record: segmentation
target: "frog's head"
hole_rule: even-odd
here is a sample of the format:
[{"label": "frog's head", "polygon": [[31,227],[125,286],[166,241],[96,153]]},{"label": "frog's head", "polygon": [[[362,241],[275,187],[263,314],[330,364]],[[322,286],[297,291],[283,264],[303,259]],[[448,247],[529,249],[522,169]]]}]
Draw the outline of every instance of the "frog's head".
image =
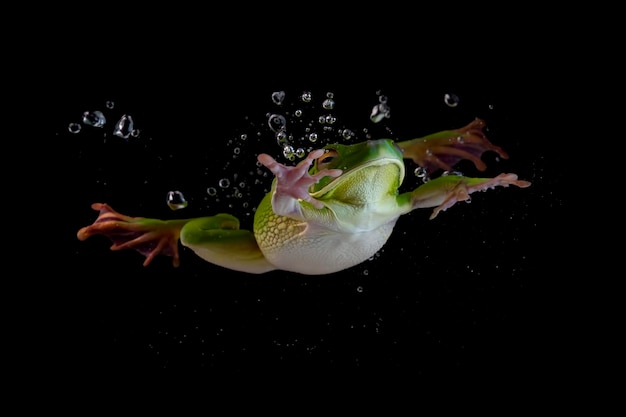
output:
[{"label": "frog's head", "polygon": [[395,192],[404,179],[405,169],[402,152],[395,142],[389,139],[382,139],[378,140],[371,140],[351,145],[333,144],[325,146],[326,152],[314,162],[310,172],[313,174],[324,169],[339,169],[343,171],[341,175],[335,178],[328,176],[323,178],[309,190],[313,197],[323,200],[335,199],[351,203],[363,203],[377,201],[381,196]]}]

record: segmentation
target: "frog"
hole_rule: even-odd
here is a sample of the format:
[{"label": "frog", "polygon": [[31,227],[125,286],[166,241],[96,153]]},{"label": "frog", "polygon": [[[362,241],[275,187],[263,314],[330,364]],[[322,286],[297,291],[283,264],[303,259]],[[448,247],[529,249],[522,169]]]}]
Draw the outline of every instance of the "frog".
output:
[{"label": "frog", "polygon": [[[230,213],[219,213],[209,216],[166,220],[142,217],[133,217],[119,213],[106,203],[94,203],[90,207],[99,212],[93,224],[80,228],[76,235],[81,242],[94,235],[104,235],[112,241],[111,250],[134,249],[145,257],[143,265],[148,267],[158,255],[171,257],[174,268],[180,265],[180,246],[188,248],[201,258],[219,267],[251,274],[261,274],[277,270],[307,275],[322,275],[336,273],[356,266],[373,257],[387,243],[400,217],[418,209],[432,209],[429,221],[461,201],[470,201],[470,194],[500,187],[515,186],[521,188],[529,187],[532,182],[520,179],[513,173],[502,173],[496,176],[466,176],[453,169],[463,160],[470,161],[478,171],[484,172],[487,166],[483,158],[484,153],[493,152],[505,160],[510,156],[487,138],[484,119],[476,118],[461,128],[445,130],[409,140],[372,139],[352,144],[332,143],[311,151],[295,165],[284,165],[267,153],[257,154],[257,161],[274,175],[271,186],[255,210],[251,229],[242,228],[240,220]],[[405,160],[409,160],[428,173],[428,179],[410,191],[400,191],[407,171]]]}]

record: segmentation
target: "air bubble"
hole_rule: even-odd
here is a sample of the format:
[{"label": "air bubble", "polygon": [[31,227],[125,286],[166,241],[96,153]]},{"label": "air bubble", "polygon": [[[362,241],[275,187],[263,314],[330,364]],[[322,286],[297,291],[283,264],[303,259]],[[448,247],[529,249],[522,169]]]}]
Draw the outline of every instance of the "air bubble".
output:
[{"label": "air bubble", "polygon": [[114,129],[113,134],[124,139],[128,139],[134,129],[134,123],[132,117],[129,115],[123,115],[119,120],[116,125]]},{"label": "air bubble", "polygon": [[278,92],[273,92],[271,97],[273,102],[278,105],[280,105],[283,103],[285,96],[285,92],[283,91],[276,91]]},{"label": "air bubble", "polygon": [[185,198],[182,192],[178,191],[169,191],[167,195],[166,202],[169,207],[173,210],[178,210],[187,207],[188,203]]},{"label": "air bubble", "polygon": [[270,128],[271,129],[275,132],[279,132],[285,130],[287,122],[284,116],[277,114],[271,114],[268,119],[268,124]]},{"label": "air bubble", "polygon": [[446,93],[444,96],[444,101],[447,106],[452,107],[456,107],[459,103],[459,98],[457,95],[453,94]]},{"label": "air bubble", "polygon": [[82,119],[84,124],[89,125],[95,127],[101,127],[105,125],[106,119],[102,112],[98,111],[91,112],[87,111],[83,113],[83,117]]},{"label": "air bubble", "polygon": [[327,110],[331,110],[334,108],[335,102],[331,99],[329,98],[323,101],[325,102],[322,103],[322,107]]},{"label": "air bubble", "polygon": [[69,132],[74,134],[79,133],[81,129],[81,125],[78,123],[70,123],[68,126],[68,128]]}]

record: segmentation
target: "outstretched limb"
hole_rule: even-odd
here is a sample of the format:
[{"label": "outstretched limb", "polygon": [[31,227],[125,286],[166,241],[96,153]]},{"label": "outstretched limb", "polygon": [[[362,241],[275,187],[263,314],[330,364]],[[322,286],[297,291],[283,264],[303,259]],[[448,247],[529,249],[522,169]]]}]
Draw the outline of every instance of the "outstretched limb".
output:
[{"label": "outstretched limb", "polygon": [[309,153],[305,159],[300,162],[295,166],[286,166],[281,164],[269,155],[265,154],[258,155],[258,160],[274,174],[276,178],[275,186],[272,197],[272,207],[275,213],[284,216],[296,216],[300,214],[299,200],[304,201],[311,204],[315,208],[320,209],[324,207],[323,203],[311,196],[308,190],[310,186],[316,183],[325,176],[338,177],[343,172],[339,169],[325,169],[310,175],[309,170],[310,166],[314,160],[324,155],[325,150],[319,149]]},{"label": "outstretched limb", "polygon": [[452,171],[455,164],[463,159],[470,160],[480,172],[486,170],[486,165],[481,159],[483,153],[487,151],[495,151],[501,158],[508,159],[507,153],[501,148],[491,143],[487,138],[483,130],[486,125],[482,119],[477,118],[463,128],[438,132],[424,137],[396,143],[402,149],[404,158],[411,159],[425,170],[430,175],[440,169],[447,171]]},{"label": "outstretched limb", "polygon": [[134,249],[146,257],[143,266],[148,266],[157,255],[171,256],[175,267],[180,265],[178,242],[194,251],[198,256],[211,263],[234,270],[252,273],[263,273],[277,268],[268,262],[260,250],[252,232],[239,228],[240,224],[237,218],[229,214],[222,213],[212,216],[178,220],[164,220],[127,216],[119,213],[105,203],[94,203],[91,208],[100,212],[93,225],[81,228],[77,234],[78,239],[84,240],[93,235],[103,235],[109,238],[113,243],[110,250]]},{"label": "outstretched limb", "polygon": [[110,250],[134,249],[146,257],[143,265],[147,266],[157,255],[171,256],[175,267],[179,266],[180,262],[178,246],[178,241],[181,229],[190,220],[173,220],[165,221],[140,217],[130,217],[117,212],[106,203],[94,203],[91,207],[100,213],[92,225],[81,228],[77,234],[78,239],[82,241],[93,235],[103,235],[109,238],[113,243]]},{"label": "outstretched limb", "polygon": [[517,175],[512,173],[504,173],[492,178],[472,178],[456,175],[444,175],[429,181],[411,192],[404,193],[397,197],[400,204],[407,208],[407,212],[418,208],[426,208],[435,207],[429,219],[434,219],[440,211],[444,211],[460,201],[465,201],[470,200],[470,194],[479,191],[483,191],[500,186],[505,187],[512,185],[522,188],[530,186],[530,182],[518,179]]}]

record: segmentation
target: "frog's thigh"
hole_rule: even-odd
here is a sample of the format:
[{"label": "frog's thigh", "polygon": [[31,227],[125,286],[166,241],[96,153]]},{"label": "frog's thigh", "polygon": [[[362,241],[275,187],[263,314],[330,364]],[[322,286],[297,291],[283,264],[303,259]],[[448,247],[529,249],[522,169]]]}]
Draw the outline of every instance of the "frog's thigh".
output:
[{"label": "frog's thigh", "polygon": [[239,229],[239,221],[233,216],[220,214],[215,216],[205,217],[191,220],[181,229],[180,240],[183,245],[190,248],[199,256],[209,262],[235,270],[256,273],[266,272],[276,268],[265,259],[259,248],[252,232],[248,230]]}]

